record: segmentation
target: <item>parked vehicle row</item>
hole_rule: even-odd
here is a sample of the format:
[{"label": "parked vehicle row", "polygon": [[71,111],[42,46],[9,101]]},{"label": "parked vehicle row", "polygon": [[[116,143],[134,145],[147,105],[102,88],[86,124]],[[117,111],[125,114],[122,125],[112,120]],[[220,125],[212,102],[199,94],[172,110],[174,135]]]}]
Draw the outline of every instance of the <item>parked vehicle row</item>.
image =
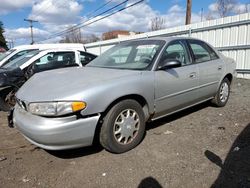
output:
[{"label": "parked vehicle row", "polygon": [[10,62],[27,53],[34,51],[50,49],[62,48],[64,49],[68,48],[69,49],[73,49],[77,48],[78,49],[82,49],[85,51],[86,51],[83,45],[84,44],[72,43],[60,43],[58,44],[43,44],[27,45],[23,45],[15,47],[5,52],[0,58],[0,67]]},{"label": "parked vehicle row", "polygon": [[55,150],[75,148],[92,145],[94,138],[98,138],[103,147],[110,152],[122,153],[134,148],[141,142],[145,133],[145,123],[209,100],[219,107],[226,105],[230,92],[230,87],[235,71],[236,62],[224,56],[207,43],[197,39],[173,37],[169,38],[163,37],[135,40],[121,43],[108,50],[85,66],[86,67],[74,68],[75,67],[47,71],[33,75],[19,90],[16,95],[17,101],[14,111],[13,118],[14,126],[32,143],[44,149]]},{"label": "parked vehicle row", "polygon": [[[74,44],[72,49],[68,49],[68,46],[64,45],[60,48],[56,49],[38,50],[33,49],[29,52],[22,55],[20,57],[16,56],[16,58],[6,63],[0,67],[0,110],[7,111],[15,105],[15,94],[18,89],[22,86],[24,82],[30,78],[33,74],[44,71],[54,69],[74,66],[78,66],[80,67],[84,66],[97,56],[86,52],[83,47],[79,48]],[[44,44],[43,47],[47,47]],[[54,45],[48,45],[51,47]],[[73,45],[69,45],[70,48]]]}]

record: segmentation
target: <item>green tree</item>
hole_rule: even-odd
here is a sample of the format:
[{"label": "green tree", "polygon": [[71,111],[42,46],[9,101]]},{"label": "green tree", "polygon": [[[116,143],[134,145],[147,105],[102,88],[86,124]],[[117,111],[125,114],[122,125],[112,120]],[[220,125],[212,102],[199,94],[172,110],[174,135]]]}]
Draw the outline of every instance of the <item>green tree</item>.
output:
[{"label": "green tree", "polygon": [[6,49],[7,50],[8,49],[5,38],[3,34],[4,32],[3,24],[0,20],[0,47],[2,47]]}]

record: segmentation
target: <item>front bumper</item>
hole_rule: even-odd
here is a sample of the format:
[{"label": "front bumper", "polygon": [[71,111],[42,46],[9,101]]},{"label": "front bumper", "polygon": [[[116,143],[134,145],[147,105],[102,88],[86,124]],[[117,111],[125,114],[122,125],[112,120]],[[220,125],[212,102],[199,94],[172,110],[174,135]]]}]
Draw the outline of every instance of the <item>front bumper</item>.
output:
[{"label": "front bumper", "polygon": [[58,118],[48,118],[34,115],[26,111],[17,105],[16,106],[14,111],[13,118],[14,126],[32,143],[44,149],[51,150],[56,150],[69,149],[92,145],[96,127],[99,119],[101,115],[97,115],[90,117],[78,119],[74,116]]}]

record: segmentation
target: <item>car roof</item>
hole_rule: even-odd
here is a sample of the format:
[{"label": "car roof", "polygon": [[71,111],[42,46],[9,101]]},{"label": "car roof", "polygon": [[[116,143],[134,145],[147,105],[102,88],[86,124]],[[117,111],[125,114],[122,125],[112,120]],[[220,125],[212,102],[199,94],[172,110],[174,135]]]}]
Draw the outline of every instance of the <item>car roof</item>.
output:
[{"label": "car roof", "polygon": [[72,48],[74,49],[68,48],[64,48],[66,49],[60,48],[54,48],[50,49],[42,49],[39,51],[44,52],[59,52],[72,51],[76,51],[74,50],[79,51],[85,52],[84,49]]},{"label": "car roof", "polygon": [[162,40],[168,42],[175,40],[182,40],[180,39],[185,40],[189,39],[196,40],[204,41],[196,38],[188,37],[179,37],[175,36],[167,37],[161,36],[163,37],[151,37],[139,39],[135,39],[135,41],[138,40],[138,41],[143,40]]},{"label": "car roof", "polygon": [[48,49],[55,48],[79,48],[84,49],[84,45],[80,43],[58,43],[54,44],[42,44],[26,45],[22,45],[14,47],[13,49],[20,50],[25,49],[23,50],[28,49],[46,49],[50,48]]}]

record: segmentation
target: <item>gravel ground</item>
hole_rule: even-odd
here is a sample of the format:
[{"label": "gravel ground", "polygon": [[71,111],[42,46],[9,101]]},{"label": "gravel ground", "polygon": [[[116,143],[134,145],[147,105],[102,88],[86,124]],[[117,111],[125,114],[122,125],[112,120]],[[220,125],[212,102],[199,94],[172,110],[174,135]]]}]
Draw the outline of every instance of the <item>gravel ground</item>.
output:
[{"label": "gravel ground", "polygon": [[192,188],[199,187],[250,187],[250,80],[236,79],[232,87],[231,96],[227,105],[223,108],[217,108],[213,107],[208,103],[203,104],[148,124],[146,136],[140,145],[134,149],[124,154],[112,154],[97,146],[74,150],[51,152],[38,148],[26,141],[23,137],[17,130],[8,128],[6,120],[6,114],[0,113],[0,188],[15,187],[123,187],[129,188],[142,187],[188,187]]}]

